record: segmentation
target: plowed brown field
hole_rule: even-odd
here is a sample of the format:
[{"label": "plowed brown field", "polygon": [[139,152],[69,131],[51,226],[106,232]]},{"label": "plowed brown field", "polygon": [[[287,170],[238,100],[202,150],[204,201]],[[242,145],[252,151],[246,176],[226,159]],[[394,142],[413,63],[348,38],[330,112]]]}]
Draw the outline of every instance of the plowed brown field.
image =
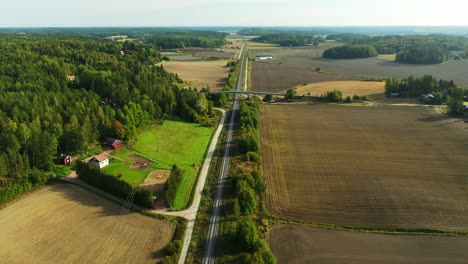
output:
[{"label": "plowed brown field", "polygon": [[333,264],[372,264],[376,263],[387,264],[462,264],[468,263],[468,238],[464,237],[431,236],[411,235],[395,235],[364,233],[334,230],[318,229],[312,227],[296,225],[280,225],[271,230],[269,239],[271,248],[278,259],[278,264],[306,264],[310,263]]},{"label": "plowed brown field", "polygon": [[288,89],[295,86],[306,83],[312,83],[333,81],[346,80],[361,80],[361,78],[337,75],[317,72],[311,69],[296,67],[291,67],[277,64],[261,62],[252,62],[252,71],[251,75],[252,85],[252,90],[270,92],[276,92]]},{"label": "plowed brown field", "polygon": [[159,220],[131,212],[120,216],[121,206],[77,186],[66,184],[58,184],[41,189],[5,208],[0,211],[0,262],[12,264],[18,263],[156,263],[164,253],[164,248],[171,239],[173,230],[170,224]]},{"label": "plowed brown field", "polygon": [[260,125],[263,151],[264,169],[267,185],[267,205],[270,211],[278,216],[325,223],[358,226],[391,227],[411,227],[468,230],[468,125],[457,119],[447,118],[431,108],[391,106],[367,107],[357,107],[334,105],[263,105],[260,112]]}]

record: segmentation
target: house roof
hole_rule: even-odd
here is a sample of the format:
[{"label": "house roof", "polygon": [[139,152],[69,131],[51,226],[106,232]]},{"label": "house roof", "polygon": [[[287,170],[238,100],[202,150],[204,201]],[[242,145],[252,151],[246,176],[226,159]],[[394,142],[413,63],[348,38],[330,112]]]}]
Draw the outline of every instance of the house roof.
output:
[{"label": "house roof", "polygon": [[104,160],[109,159],[109,155],[105,153],[101,153],[101,154],[94,156],[94,158],[93,159],[99,162],[104,161]]}]

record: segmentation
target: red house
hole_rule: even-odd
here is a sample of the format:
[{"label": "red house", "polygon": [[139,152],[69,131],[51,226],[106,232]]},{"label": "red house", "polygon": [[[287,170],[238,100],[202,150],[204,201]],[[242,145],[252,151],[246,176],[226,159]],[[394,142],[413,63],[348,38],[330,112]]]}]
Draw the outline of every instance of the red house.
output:
[{"label": "red house", "polygon": [[123,143],[119,140],[111,138],[107,138],[103,145],[104,145],[113,149],[116,150],[122,149],[124,147]]},{"label": "red house", "polygon": [[61,154],[58,158],[59,164],[68,165],[70,165],[72,160],[71,156],[65,155],[66,154]]}]

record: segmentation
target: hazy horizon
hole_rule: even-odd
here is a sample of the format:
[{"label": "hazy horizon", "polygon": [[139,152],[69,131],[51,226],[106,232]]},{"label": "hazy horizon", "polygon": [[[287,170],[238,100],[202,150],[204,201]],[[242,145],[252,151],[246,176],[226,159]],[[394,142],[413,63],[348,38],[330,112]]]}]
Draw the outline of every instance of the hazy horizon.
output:
[{"label": "hazy horizon", "polygon": [[365,0],[347,1],[341,0],[319,1],[295,0],[224,0],[220,1],[210,0],[193,0],[167,1],[135,0],[130,3],[123,0],[102,0],[98,1],[84,0],[79,2],[67,0],[36,1],[30,0],[18,0],[3,3],[0,12],[0,27],[5,28],[32,27],[36,28],[51,27],[207,27],[211,26],[230,27],[276,27],[280,26],[289,27],[320,27],[419,26],[468,26],[468,17],[463,13],[468,4],[454,0],[448,0],[443,2],[432,0],[416,0],[412,1],[400,0],[389,1],[377,0]]}]

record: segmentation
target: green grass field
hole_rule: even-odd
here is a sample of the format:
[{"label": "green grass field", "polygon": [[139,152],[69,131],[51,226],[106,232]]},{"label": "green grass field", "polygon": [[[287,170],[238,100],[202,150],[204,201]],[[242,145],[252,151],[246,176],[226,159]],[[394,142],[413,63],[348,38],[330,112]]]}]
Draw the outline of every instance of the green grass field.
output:
[{"label": "green grass field", "polygon": [[184,170],[183,181],[177,191],[173,209],[178,210],[185,208],[190,198],[191,191],[196,179],[199,166],[203,163],[205,151],[209,143],[213,130],[212,128],[203,127],[198,124],[190,123],[179,121],[165,121],[163,126],[156,126],[140,134],[133,148],[143,156],[155,161],[157,166],[163,168],[170,169],[174,163]]},{"label": "green grass field", "polygon": [[[152,171],[156,169],[161,169],[160,165],[154,163],[150,166],[144,170],[140,170],[130,169],[129,166],[132,162],[128,157],[134,155],[138,156],[140,154],[125,148],[120,150],[111,152],[113,156],[118,157],[110,159],[110,164],[102,169],[103,172],[113,175],[117,175],[122,174],[121,179],[131,184],[141,184],[149,174]],[[164,170],[167,167],[162,167]]]},{"label": "green grass field", "polygon": [[[183,181],[177,191],[173,209],[180,210],[185,208],[190,198],[191,191],[196,179],[198,170],[203,161],[205,152],[210,140],[213,129],[201,126],[197,124],[180,121],[165,121],[163,125],[154,126],[139,134],[133,148],[130,149],[126,147],[120,150],[111,152],[113,157],[110,161],[110,164],[102,169],[103,172],[113,175],[122,175],[121,179],[132,184],[141,184],[145,179],[153,170],[160,169],[170,170],[174,163],[184,170]],[[131,156],[139,156],[152,161],[152,165],[143,170],[139,170],[128,168],[132,163]]]}]

